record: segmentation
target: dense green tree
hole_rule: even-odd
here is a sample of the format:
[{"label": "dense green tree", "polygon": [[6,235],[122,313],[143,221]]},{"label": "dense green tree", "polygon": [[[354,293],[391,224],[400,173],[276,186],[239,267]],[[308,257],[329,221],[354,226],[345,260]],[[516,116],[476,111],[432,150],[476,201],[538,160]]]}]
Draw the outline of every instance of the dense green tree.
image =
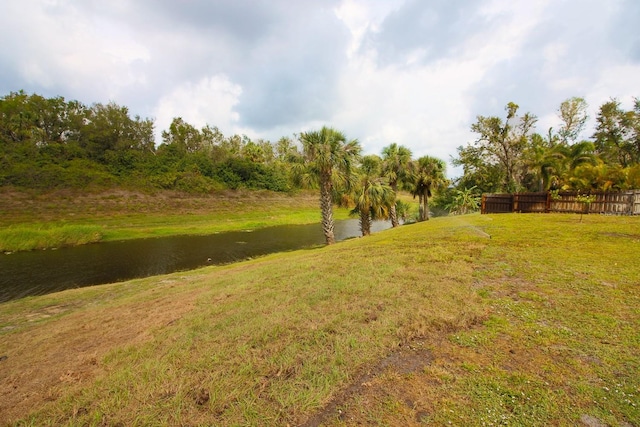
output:
[{"label": "dense green tree", "polygon": [[457,180],[456,185],[461,188],[465,188],[476,187],[482,193],[495,193],[503,191],[504,172],[500,165],[495,162],[487,162],[484,150],[473,145],[467,145],[466,147],[458,146],[458,156],[451,161],[454,166],[462,166],[463,170],[463,175]]},{"label": "dense green tree", "polygon": [[290,137],[282,137],[274,144],[272,146],[274,158],[273,162],[276,170],[278,170],[281,175],[286,177],[287,180],[292,187],[295,187],[294,170],[294,165],[302,161],[302,156],[298,149],[298,147]]},{"label": "dense green tree", "polygon": [[[388,146],[383,148],[382,153],[382,174],[388,181],[389,185],[395,194],[397,194],[400,183],[405,183],[411,175],[412,155],[411,151],[407,148],[396,143],[393,143]],[[399,223],[398,215],[395,202],[391,208],[389,214],[393,227],[397,227]]]},{"label": "dense green tree", "polygon": [[194,153],[200,151],[204,148],[204,138],[201,132],[194,126],[186,122],[181,117],[177,117],[172,120],[168,130],[162,131],[162,139],[164,144],[169,145],[173,145],[177,148],[179,152],[186,153]]},{"label": "dense green tree", "polygon": [[264,164],[273,164],[276,160],[276,153],[275,146],[268,140],[260,139],[256,142],[262,151],[263,159]]},{"label": "dense green tree", "polygon": [[250,161],[257,163],[261,163],[265,162],[265,154],[262,147],[252,141],[248,141],[247,143],[242,146],[241,156]]},{"label": "dense green tree", "polygon": [[243,139],[241,135],[234,134],[222,140],[220,144],[220,147],[225,154],[232,157],[237,157],[241,155],[243,145],[245,141]]},{"label": "dense green tree", "polygon": [[290,189],[287,177],[281,170],[271,165],[254,162],[249,159],[241,157],[230,157],[223,162],[217,163],[214,167],[213,176],[215,180],[225,184],[228,188],[235,189],[241,188],[256,189],[265,189],[275,191],[287,191]]},{"label": "dense green tree", "polygon": [[382,172],[382,159],[377,155],[373,154],[371,155],[367,155],[362,158],[360,168],[362,173],[366,175],[371,177],[376,178],[380,177]]},{"label": "dense green tree", "polygon": [[606,163],[619,165],[623,168],[640,162],[640,99],[635,99],[634,110],[626,111],[621,107],[620,103],[617,99],[613,99],[601,105],[596,119],[597,123],[595,135],[593,135],[597,152]]},{"label": "dense green tree", "polygon": [[78,140],[80,130],[86,125],[87,107],[76,101],[65,101],[63,97],[45,98],[37,94],[29,95],[23,91],[11,93],[0,99],[0,141],[6,144],[16,144],[29,145],[36,148],[40,148],[56,144],[63,147]]},{"label": "dense green tree", "polygon": [[533,134],[529,139],[523,156],[524,162],[529,172],[528,177],[532,178],[531,182],[524,187],[530,191],[546,191],[551,189],[570,188],[569,180],[577,166],[588,164],[595,165],[596,159],[594,144],[589,141],[575,141],[583,130],[588,118],[587,113],[588,105],[583,98],[573,97],[562,102],[558,111],[558,115],[562,122],[556,135],[550,127],[546,140],[538,134]]},{"label": "dense green tree", "polygon": [[4,144],[15,144],[20,143],[30,138],[31,130],[34,121],[32,117],[34,115],[30,107],[30,96],[23,91],[18,92],[12,92],[8,95],[0,99],[0,138]]},{"label": "dense green tree", "polygon": [[[113,169],[118,170],[122,165],[137,162],[136,156],[122,154],[128,147],[112,144],[102,149],[95,148],[103,141],[97,132],[96,143],[88,143],[93,136],[87,137],[100,121],[92,111],[98,107],[90,109],[76,101],[66,102],[63,97],[45,98],[37,94],[29,95],[22,91],[17,93],[12,93],[0,99],[0,162],[3,169],[2,183],[28,187],[47,188],[62,186],[82,186],[91,184],[91,176],[99,183],[112,182],[104,179],[109,173],[104,170],[104,166],[112,162],[116,165]],[[152,142],[152,123],[148,121],[137,121],[138,126],[129,127],[133,131],[124,138],[137,144],[146,137]],[[81,159],[93,160],[81,163]]]},{"label": "dense green tree", "polygon": [[104,104],[95,104],[88,111],[85,119],[86,125],[82,127],[80,134],[80,143],[89,158],[106,164],[106,152],[111,151],[119,151],[134,150],[150,152],[154,152],[153,123],[150,119],[143,120],[137,115],[133,120],[129,115],[128,108],[120,106],[114,103]]},{"label": "dense green tree", "polygon": [[586,140],[577,141],[587,122],[587,102],[582,98],[575,97],[563,101],[558,111],[561,124],[557,133],[550,129],[547,137],[529,133],[535,121],[535,116],[516,118],[517,105],[511,104],[507,105],[507,122],[495,117],[480,117],[471,128],[481,136],[477,142],[458,148],[458,156],[452,160],[454,165],[463,167],[463,176],[456,181],[457,188],[468,188],[475,186],[483,193],[520,190],[539,191],[554,189],[608,190],[633,187],[635,166],[640,163],[640,99],[635,98],[633,109],[628,111],[622,108],[619,100],[613,99],[601,105],[596,119],[597,125],[592,141]]},{"label": "dense green tree", "polygon": [[211,126],[207,124],[202,128],[200,132],[202,140],[201,145],[201,151],[207,154],[212,161],[213,162],[220,162],[225,160],[229,155],[224,147],[225,143],[225,135],[215,126]]},{"label": "dense green tree", "polygon": [[474,146],[478,151],[479,156],[485,163],[496,164],[500,167],[503,179],[502,186],[503,190],[511,192],[521,189],[522,179],[522,155],[526,148],[528,136],[538,118],[527,112],[522,116],[517,116],[518,105],[511,101],[506,107],[507,114],[505,120],[495,116],[488,117],[478,116],[476,123],[472,124],[471,130],[479,135]]},{"label": "dense green tree", "polygon": [[298,150],[294,142],[291,138],[287,137],[281,137],[276,144],[275,151],[276,158],[281,162],[287,162],[298,156],[299,154]]},{"label": "dense green tree", "polygon": [[348,141],[345,135],[341,132],[329,127],[324,127],[318,131],[303,132],[299,137],[302,144],[303,167],[297,174],[299,182],[308,184],[315,183],[320,187],[320,205],[322,217],[322,226],[327,245],[335,243],[333,213],[334,187],[339,186],[349,187],[355,166],[360,157],[361,147],[357,140]]},{"label": "dense green tree", "polygon": [[558,132],[558,135],[562,143],[566,144],[570,144],[576,141],[583,130],[588,119],[588,113],[587,115],[588,106],[587,102],[582,98],[578,97],[573,97],[562,102],[559,108],[558,113],[562,123]]},{"label": "dense green tree", "polygon": [[241,156],[253,162],[269,164],[275,160],[275,152],[274,148],[270,142],[262,139],[255,142],[250,140],[247,138],[241,149]]}]

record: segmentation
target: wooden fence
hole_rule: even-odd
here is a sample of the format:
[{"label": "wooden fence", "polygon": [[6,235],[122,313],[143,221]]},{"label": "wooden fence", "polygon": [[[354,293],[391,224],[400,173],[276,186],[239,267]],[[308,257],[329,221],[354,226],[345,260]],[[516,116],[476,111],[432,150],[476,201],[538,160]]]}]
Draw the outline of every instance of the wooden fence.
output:
[{"label": "wooden fence", "polygon": [[516,212],[529,213],[537,212],[542,213],[554,212],[575,213],[591,213],[621,215],[640,215],[640,190],[631,190],[620,192],[591,192],[590,195],[595,196],[595,200],[587,205],[577,200],[578,192],[561,192],[552,195],[550,192],[532,193],[498,194],[483,194],[482,199],[481,211],[483,214]]}]

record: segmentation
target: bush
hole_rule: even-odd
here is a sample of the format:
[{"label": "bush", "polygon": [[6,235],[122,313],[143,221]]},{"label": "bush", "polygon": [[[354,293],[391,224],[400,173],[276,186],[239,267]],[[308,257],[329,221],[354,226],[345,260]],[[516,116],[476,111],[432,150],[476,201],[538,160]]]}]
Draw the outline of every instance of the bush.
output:
[{"label": "bush", "polygon": [[198,172],[190,171],[179,173],[175,184],[175,188],[182,191],[190,193],[206,193],[225,188],[213,180],[202,175]]},{"label": "bush", "polygon": [[[68,162],[65,168],[63,169],[57,186],[77,188],[85,188],[89,186],[107,187],[116,185],[120,182],[115,176],[109,173],[105,167],[89,160],[83,159],[75,159]],[[43,168],[45,171],[47,168]]]},{"label": "bush", "polygon": [[282,192],[289,191],[290,189],[286,175],[274,167],[270,167],[259,163],[255,163],[243,158],[231,158],[222,163],[216,165],[213,171],[213,176],[219,181],[225,184],[232,189],[242,188],[255,189],[263,189]]}]

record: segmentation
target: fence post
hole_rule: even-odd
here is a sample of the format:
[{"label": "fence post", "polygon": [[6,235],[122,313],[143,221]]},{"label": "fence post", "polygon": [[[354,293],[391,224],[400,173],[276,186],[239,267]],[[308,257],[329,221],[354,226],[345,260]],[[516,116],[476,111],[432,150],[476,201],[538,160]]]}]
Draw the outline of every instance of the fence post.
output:
[{"label": "fence post", "polygon": [[551,204],[551,195],[550,191],[547,191],[546,197],[545,212],[545,213],[549,213],[550,212]]},{"label": "fence post", "polygon": [[481,214],[486,214],[486,194],[482,194],[481,205]]}]

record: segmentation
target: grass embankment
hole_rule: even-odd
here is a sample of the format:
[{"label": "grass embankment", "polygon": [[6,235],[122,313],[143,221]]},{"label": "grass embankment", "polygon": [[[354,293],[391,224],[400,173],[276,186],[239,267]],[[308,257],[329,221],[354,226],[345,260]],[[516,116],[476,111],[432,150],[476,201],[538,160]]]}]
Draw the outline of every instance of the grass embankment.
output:
[{"label": "grass embankment", "polygon": [[[155,194],[147,194],[118,190],[114,190],[98,193],[62,192],[44,194],[4,191],[0,192],[0,251],[17,251],[78,245],[95,242],[175,235],[197,234],[201,235],[227,231],[247,230],[270,226],[290,224],[306,224],[320,221],[318,195],[313,192],[305,192],[292,195],[262,191],[234,191],[222,192],[207,196],[195,196],[172,192],[159,192]],[[337,220],[348,217],[347,209],[338,209],[335,213]]]},{"label": "grass embankment", "polygon": [[640,426],[640,333],[640,218],[592,216],[558,215],[506,215],[439,218],[318,249],[279,254],[237,264],[58,293],[1,304],[0,310],[0,389],[0,422],[23,425],[342,425],[573,425]]}]

